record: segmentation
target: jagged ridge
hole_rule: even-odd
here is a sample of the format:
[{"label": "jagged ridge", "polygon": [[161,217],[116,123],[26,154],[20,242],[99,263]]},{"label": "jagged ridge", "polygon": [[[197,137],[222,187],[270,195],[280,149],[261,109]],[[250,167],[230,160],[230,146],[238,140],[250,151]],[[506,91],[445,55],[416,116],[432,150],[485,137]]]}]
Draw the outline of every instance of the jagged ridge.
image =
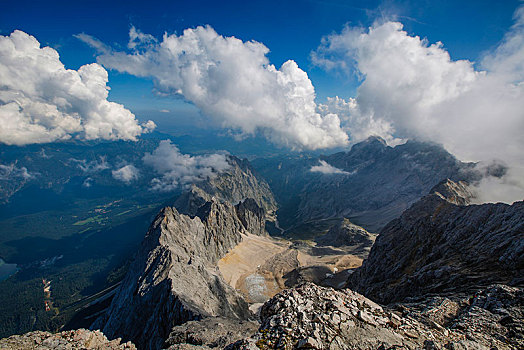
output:
[{"label": "jagged ridge", "polygon": [[175,201],[174,206],[181,213],[191,215],[195,215],[196,211],[205,203],[213,199],[220,202],[227,202],[235,204],[247,198],[253,199],[259,207],[270,213],[276,210],[276,202],[267,182],[258,175],[247,160],[242,160],[233,156],[226,157],[231,168],[225,170],[215,177],[191,185],[190,189],[186,191]]},{"label": "jagged ridge", "polygon": [[392,221],[382,230],[363,265],[350,278],[350,287],[377,301],[384,303],[403,300],[407,297],[421,296],[428,293],[457,292],[467,292],[494,283],[503,283],[516,285],[523,282],[524,256],[524,202],[517,202],[512,205],[502,204],[465,205],[471,195],[463,184],[447,180],[434,188],[432,192],[404,212],[401,217]]},{"label": "jagged ridge", "polygon": [[258,225],[259,233],[263,228],[265,213],[253,202],[254,212],[246,213],[253,208],[239,203],[236,207],[228,203],[219,203],[211,201],[198,209],[196,216],[192,217],[178,213],[176,209],[169,207],[162,210],[153,223],[130,269],[106,314],[95,322],[92,328],[100,328],[110,338],[121,336],[132,341],[140,348],[156,349],[160,348],[174,325],[209,316],[220,316],[235,319],[248,319],[251,315],[247,304],[240,295],[225,282],[216,266],[217,261],[242,240],[242,233]]}]

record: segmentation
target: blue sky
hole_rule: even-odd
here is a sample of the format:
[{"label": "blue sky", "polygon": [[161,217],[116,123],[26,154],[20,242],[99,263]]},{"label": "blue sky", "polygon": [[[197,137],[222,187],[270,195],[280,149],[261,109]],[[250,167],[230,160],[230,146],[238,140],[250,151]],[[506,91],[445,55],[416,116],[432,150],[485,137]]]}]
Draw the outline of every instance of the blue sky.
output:
[{"label": "blue sky", "polygon": [[[512,15],[519,2],[510,0],[500,1],[344,1],[337,0],[283,1],[48,1],[28,1],[21,0],[4,3],[0,16],[1,35],[7,35],[15,29],[20,29],[34,36],[44,45],[48,45],[57,49],[66,67],[76,69],[83,64],[95,62],[95,51],[72,36],[79,33],[86,33],[116,47],[126,47],[130,25],[159,38],[165,33],[181,33],[184,29],[206,24],[210,25],[221,35],[262,42],[271,50],[268,56],[271,62],[278,67],[289,58],[295,60],[301,69],[307,72],[315,87],[319,101],[336,95],[346,98],[354,95],[358,83],[354,77],[327,71],[311,64],[310,52],[318,46],[322,37],[333,32],[339,32],[345,24],[368,26],[378,19],[395,19],[403,23],[408,33],[427,38],[429,42],[442,41],[453,59],[468,59],[474,61],[484,52],[494,47],[501,39],[512,23]],[[149,81],[112,71],[108,82],[111,89],[110,99],[122,103],[140,116],[140,112],[148,110],[151,104],[170,110],[174,109],[195,113],[195,109],[176,100],[155,97],[151,92],[153,84]]]}]

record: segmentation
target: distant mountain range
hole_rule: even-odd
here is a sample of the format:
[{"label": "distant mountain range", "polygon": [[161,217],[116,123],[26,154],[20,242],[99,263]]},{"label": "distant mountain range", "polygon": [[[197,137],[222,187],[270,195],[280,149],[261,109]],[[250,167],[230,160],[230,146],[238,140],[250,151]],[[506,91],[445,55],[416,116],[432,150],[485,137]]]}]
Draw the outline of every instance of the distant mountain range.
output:
[{"label": "distant mountain range", "polygon": [[386,145],[385,141],[377,137],[371,137],[365,141],[353,146],[349,152],[341,152],[326,156],[279,157],[268,159],[255,159],[252,163],[256,170],[268,181],[279,203],[279,222],[282,227],[291,231],[299,225],[329,218],[348,218],[372,232],[377,232],[392,219],[397,217],[412,204],[427,193],[431,188],[443,179],[465,180],[474,178],[473,163],[462,163],[440,146],[421,142],[411,141],[393,148]]}]

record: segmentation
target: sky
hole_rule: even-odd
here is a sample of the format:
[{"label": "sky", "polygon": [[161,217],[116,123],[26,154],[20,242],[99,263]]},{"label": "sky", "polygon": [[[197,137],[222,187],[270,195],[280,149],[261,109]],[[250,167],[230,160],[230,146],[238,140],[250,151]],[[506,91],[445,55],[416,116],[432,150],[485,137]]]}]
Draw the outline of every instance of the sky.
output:
[{"label": "sky", "polygon": [[[82,65],[96,61],[94,51],[75,38],[74,34],[85,33],[93,36],[104,42],[126,47],[130,27],[134,26],[145,33],[149,33],[159,38],[165,33],[180,33],[185,29],[208,24],[223,36],[234,36],[245,41],[254,40],[265,44],[270,50],[268,57],[277,67],[289,59],[295,60],[302,69],[308,72],[320,99],[336,95],[345,98],[354,96],[358,81],[336,74],[328,74],[311,63],[310,54],[319,44],[322,37],[341,30],[346,24],[368,26],[378,19],[391,18],[401,20],[408,32],[427,38],[429,42],[442,41],[454,59],[467,59],[476,61],[482,53],[491,49],[499,42],[512,22],[512,16],[519,1],[506,0],[502,1],[365,1],[319,0],[297,1],[86,1],[61,1],[21,0],[5,3],[0,14],[0,34],[8,35],[16,28],[36,37],[42,45],[48,45],[58,50],[62,61],[67,68],[77,69]],[[152,84],[148,81],[110,72],[111,98],[134,110],[147,110],[152,102],[170,107],[172,101],[156,98],[151,92]]]},{"label": "sky", "polygon": [[492,162],[506,164],[509,170],[503,180],[487,176],[482,186],[486,198],[498,193],[505,197],[524,198],[524,114],[524,2],[515,0],[499,1],[307,1],[233,1],[229,2],[187,1],[18,1],[4,4],[0,22],[0,142],[18,145],[59,141],[73,137],[82,139],[133,140],[152,130],[186,133],[193,129],[215,128],[225,130],[238,140],[245,140],[257,135],[280,147],[292,150],[314,150],[347,147],[372,135],[382,136],[392,147],[412,138],[439,143],[461,160],[478,161],[488,176]]}]

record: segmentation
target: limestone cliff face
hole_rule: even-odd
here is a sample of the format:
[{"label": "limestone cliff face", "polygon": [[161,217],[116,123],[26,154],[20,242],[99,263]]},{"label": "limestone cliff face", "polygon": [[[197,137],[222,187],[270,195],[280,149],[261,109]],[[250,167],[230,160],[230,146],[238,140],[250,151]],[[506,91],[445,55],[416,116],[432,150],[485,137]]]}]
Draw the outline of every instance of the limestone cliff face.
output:
[{"label": "limestone cliff face", "polygon": [[464,185],[447,180],[437,186],[427,195],[404,212],[401,217],[392,221],[382,230],[363,265],[350,277],[349,286],[372,299],[384,303],[404,300],[408,297],[418,297],[431,293],[449,293],[466,292],[480,288],[492,283],[503,283],[513,285],[522,284],[524,280],[524,202],[517,202],[512,205],[501,204],[466,205],[470,195]]},{"label": "limestone cliff face", "polygon": [[126,276],[106,313],[93,324],[92,329],[100,329],[110,338],[121,337],[126,340],[131,340],[140,348],[159,350],[173,327],[190,320],[196,320],[209,316],[217,316],[240,320],[250,318],[251,314],[246,303],[241,296],[224,281],[216,266],[217,261],[242,240],[242,234],[248,230],[263,232],[264,212],[253,202],[249,208],[242,202],[236,207],[230,203],[207,202],[198,209],[195,216],[180,214],[175,208],[167,207],[161,211],[152,224]]}]

